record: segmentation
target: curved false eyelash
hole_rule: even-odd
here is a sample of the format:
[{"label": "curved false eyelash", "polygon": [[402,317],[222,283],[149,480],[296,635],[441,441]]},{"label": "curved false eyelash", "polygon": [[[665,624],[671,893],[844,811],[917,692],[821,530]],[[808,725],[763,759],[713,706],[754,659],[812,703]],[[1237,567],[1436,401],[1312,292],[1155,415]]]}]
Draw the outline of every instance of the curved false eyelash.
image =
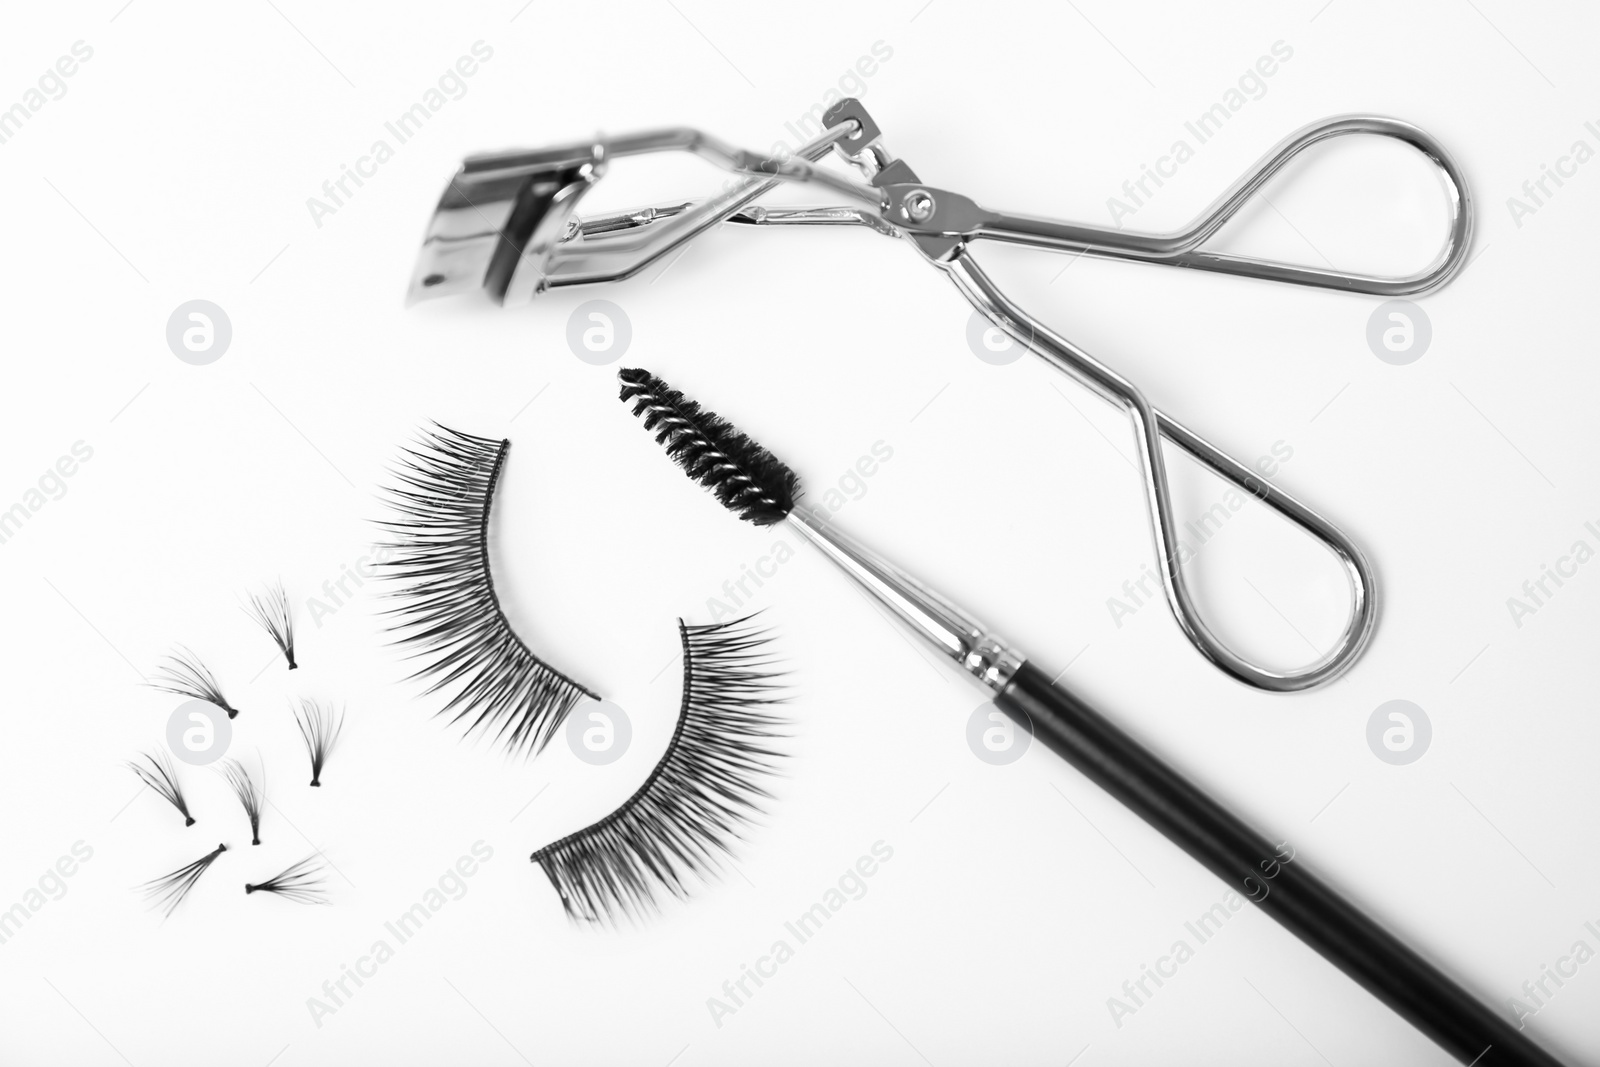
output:
[{"label": "curved false eyelash", "polygon": [[600,697],[539,659],[513,631],[498,601],[488,555],[488,526],[495,488],[510,442],[470,436],[438,425],[422,434],[418,446],[406,449],[388,500],[400,517],[381,523],[393,536],[393,558],[383,563],[387,577],[407,583],[390,594],[399,605],[389,610],[396,642],[422,663],[412,677],[431,681],[427,693],[451,692],[440,714],[466,724],[466,733],[486,732],[513,751],[538,753],[557,731],[579,699]]},{"label": "curved false eyelash", "polygon": [[324,880],[325,871],[319,853],[313,853],[263,882],[245,885],[246,895],[258,892],[270,893],[301,904],[328,904]]},{"label": "curved false eyelash", "polygon": [[248,603],[242,607],[248,616],[267,632],[287,660],[289,671],[298,668],[295,657],[295,638],[293,613],[281,580],[265,588],[265,592],[249,594]]},{"label": "curved false eyelash", "polygon": [[164,750],[158,749],[154,754],[140,753],[148,766],[132,761],[127,762],[127,766],[138,776],[143,783],[177,809],[185,818],[185,826],[193,826],[196,821],[190,814],[175,768],[170,758]]},{"label": "curved false eyelash", "polygon": [[224,844],[219,844],[216,849],[197,860],[168,874],[137,887],[142,890],[155,908],[163,909],[163,917],[169,917],[186,898],[196,883],[209,867],[228,847]]},{"label": "curved false eyelash", "polygon": [[731,843],[771,798],[760,779],[773,774],[782,753],[768,745],[787,723],[767,709],[782,701],[780,676],[766,650],[770,632],[752,627],[748,617],[715,625],[689,626],[679,621],[684,663],[684,684],[678,723],[666,751],[643,785],[619,809],[595,823],[532,854],[559,894],[568,917],[593,922],[658,910],[660,890],[680,899],[687,895],[686,875],[692,873],[705,881],[731,851]]},{"label": "curved false eyelash", "polygon": [[344,716],[343,709],[337,710],[314,699],[304,699],[295,713],[296,723],[302,736],[312,768],[311,787],[321,787],[320,777],[324,763],[333,750],[342,731]]},{"label": "curved false eyelash", "polygon": [[211,703],[225,711],[230,719],[238,716],[238,710],[228,703],[214,675],[192,651],[184,646],[177,646],[176,650],[165,658],[153,677],[147,684],[158,690]]},{"label": "curved false eyelash", "polygon": [[252,845],[260,845],[259,827],[262,810],[265,804],[264,771],[262,775],[262,781],[258,782],[238,760],[229,758],[223,762],[221,773],[247,814],[252,832]]}]

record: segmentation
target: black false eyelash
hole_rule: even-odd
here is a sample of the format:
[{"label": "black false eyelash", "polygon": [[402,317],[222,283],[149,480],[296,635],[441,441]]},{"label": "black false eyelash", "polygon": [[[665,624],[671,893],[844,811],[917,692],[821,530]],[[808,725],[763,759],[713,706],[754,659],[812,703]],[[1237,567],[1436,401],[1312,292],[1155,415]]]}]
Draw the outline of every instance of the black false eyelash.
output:
[{"label": "black false eyelash", "polygon": [[152,907],[162,909],[164,918],[169,917],[184,900],[207,869],[228,847],[220,843],[216,849],[197,860],[166,875],[138,887],[152,903]]},{"label": "black false eyelash", "polygon": [[256,892],[270,893],[301,904],[328,904],[324,880],[325,870],[320,861],[320,854],[313,853],[263,882],[244,885],[247,896]]},{"label": "black false eyelash", "polygon": [[511,442],[476,437],[438,426],[423,433],[418,448],[407,448],[388,497],[400,518],[381,523],[394,537],[394,557],[383,564],[387,577],[406,583],[390,594],[399,604],[390,610],[397,642],[423,663],[412,677],[432,680],[427,692],[452,691],[440,713],[467,724],[467,733],[487,732],[514,752],[539,752],[581,698],[599,696],[540,660],[512,630],[496,594],[488,553],[488,526],[496,484]]},{"label": "black false eyelash", "polygon": [[293,613],[281,580],[266,588],[262,594],[249,594],[249,602],[243,609],[247,615],[266,631],[286,658],[289,670],[297,669],[295,654],[295,639]]},{"label": "black false eyelash", "polygon": [[148,685],[161,691],[208,702],[226,711],[230,720],[238,715],[238,710],[227,702],[215,677],[197,656],[185,646],[178,646],[176,651],[166,657]]},{"label": "black false eyelash", "polygon": [[334,709],[315,700],[302,700],[295,715],[311,764],[312,772],[311,787],[321,787],[320,776],[325,762],[335,746],[343,727],[343,711]]},{"label": "black false eyelash", "polygon": [[783,701],[778,671],[766,653],[770,632],[752,627],[749,617],[715,625],[689,626],[679,620],[685,674],[679,719],[668,748],[643,785],[619,809],[595,823],[532,854],[558,893],[569,917],[593,922],[658,910],[658,889],[680,898],[687,896],[686,875],[692,872],[704,880],[720,865],[719,854],[731,854],[731,843],[771,797],[759,780],[773,773],[782,753],[768,746],[786,723],[766,709]]},{"label": "black false eyelash", "polygon": [[185,818],[185,826],[192,826],[197,821],[191,816],[174,767],[170,758],[164,750],[157,749],[154,754],[140,753],[148,766],[130,760],[127,765],[140,779],[143,783],[177,809]]},{"label": "black false eyelash", "polygon": [[264,775],[259,783],[237,759],[226,759],[222,766],[222,774],[248,816],[252,832],[252,845],[260,845],[259,827],[262,810],[265,804]]}]

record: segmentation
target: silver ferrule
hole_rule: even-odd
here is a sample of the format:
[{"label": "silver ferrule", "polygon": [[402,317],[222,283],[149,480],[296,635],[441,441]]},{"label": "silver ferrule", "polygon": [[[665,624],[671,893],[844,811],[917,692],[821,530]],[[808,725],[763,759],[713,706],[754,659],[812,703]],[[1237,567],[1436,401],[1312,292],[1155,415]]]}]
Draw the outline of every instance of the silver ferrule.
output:
[{"label": "silver ferrule", "polygon": [[997,693],[1003,690],[1025,660],[977,619],[862,545],[797,507],[788,516],[789,523],[860,585],[862,589],[923,640]]}]

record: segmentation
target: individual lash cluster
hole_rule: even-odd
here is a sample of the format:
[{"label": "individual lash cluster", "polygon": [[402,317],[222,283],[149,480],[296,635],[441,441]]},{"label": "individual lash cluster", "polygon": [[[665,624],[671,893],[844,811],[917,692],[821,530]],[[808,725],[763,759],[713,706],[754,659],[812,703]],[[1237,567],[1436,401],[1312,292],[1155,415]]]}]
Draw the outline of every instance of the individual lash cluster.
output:
[{"label": "individual lash cluster", "polygon": [[164,750],[158,749],[153,753],[141,753],[144,764],[129,760],[127,765],[143,783],[177,809],[185,817],[185,826],[192,826],[196,821],[189,812],[188,805],[171,758]]},{"label": "individual lash cluster", "polygon": [[396,587],[389,592],[396,605],[389,610],[395,641],[420,663],[412,677],[429,681],[428,694],[448,693],[440,714],[465,725],[467,734],[483,733],[515,752],[536,753],[542,750],[580,699],[598,696],[536,656],[513,630],[501,606],[489,563],[488,532],[494,493],[511,442],[478,437],[437,425],[422,432],[416,447],[406,448],[387,498],[397,516],[380,523],[392,538],[392,557],[381,565]]},{"label": "individual lash cluster", "polygon": [[308,904],[327,904],[326,892],[324,887],[325,871],[320,855],[313,853],[263,882],[245,885],[245,893],[267,892],[297,903]]},{"label": "individual lash cluster", "polygon": [[678,723],[666,751],[643,785],[616,810],[599,821],[534,853],[531,859],[542,867],[571,918],[594,922],[656,911],[661,890],[680,899],[688,894],[688,875],[708,878],[770,796],[762,780],[774,774],[782,753],[771,743],[782,736],[786,722],[771,710],[783,700],[781,674],[768,652],[770,633],[745,619],[695,627],[679,621],[684,678]]},{"label": "individual lash cluster", "polygon": [[210,703],[225,711],[230,719],[237,717],[239,711],[227,701],[215,676],[191,650],[179,645],[175,652],[166,657],[149,683],[152,687],[164,692]]},{"label": "individual lash cluster", "polygon": [[295,658],[295,634],[292,611],[282,582],[278,581],[259,594],[251,594],[244,608],[247,615],[266,631],[286,659],[289,671],[298,668]]},{"label": "individual lash cluster", "polygon": [[261,844],[259,831],[261,815],[265,802],[265,780],[263,771],[259,777],[252,776],[247,768],[237,759],[226,759],[222,766],[222,775],[247,815],[252,833],[252,845],[257,846]]},{"label": "individual lash cluster", "polygon": [[197,860],[161,877],[146,883],[140,887],[151,901],[152,906],[162,911],[164,917],[169,917],[186,898],[199,879],[217,858],[228,849],[224,843]]},{"label": "individual lash cluster", "polygon": [[302,700],[295,716],[311,764],[312,776],[309,784],[313,787],[321,787],[320,777],[324,763],[333,750],[343,728],[343,712],[315,700]]}]

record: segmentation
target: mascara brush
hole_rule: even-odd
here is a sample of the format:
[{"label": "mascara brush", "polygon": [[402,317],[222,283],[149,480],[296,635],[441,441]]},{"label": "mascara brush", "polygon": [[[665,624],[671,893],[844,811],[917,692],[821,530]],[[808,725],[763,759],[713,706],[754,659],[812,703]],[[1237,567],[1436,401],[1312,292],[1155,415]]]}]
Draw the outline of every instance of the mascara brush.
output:
[{"label": "mascara brush", "polygon": [[642,369],[620,371],[621,394],[668,453],[693,478],[711,490],[726,508],[760,527],[787,522],[909,628],[992,690],[995,705],[1071,764],[1463,1063],[1484,1067],[1559,1067],[1559,1063],[1495,1012],[1310,872],[1287,843],[1272,843],[1108,719],[1051,681],[1049,677],[961,608],[859,544],[794,507],[801,488],[793,471],[738,429]]}]

